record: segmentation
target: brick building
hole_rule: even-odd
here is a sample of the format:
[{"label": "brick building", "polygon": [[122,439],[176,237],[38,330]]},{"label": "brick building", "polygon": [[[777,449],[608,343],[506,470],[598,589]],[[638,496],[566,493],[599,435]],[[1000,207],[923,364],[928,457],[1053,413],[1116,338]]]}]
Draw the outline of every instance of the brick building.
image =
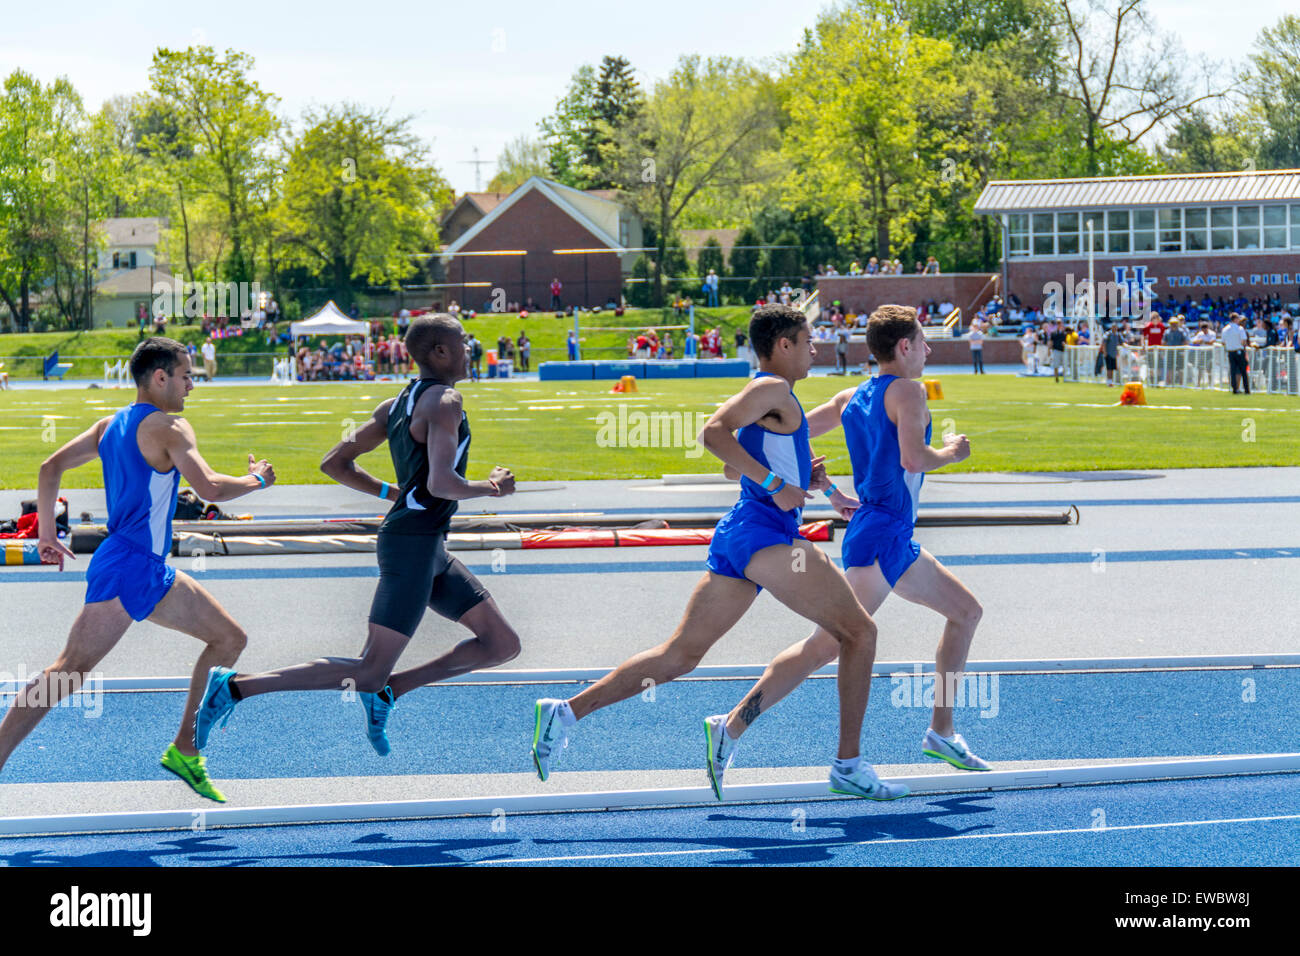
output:
[{"label": "brick building", "polygon": [[[526,305],[530,299],[541,308],[549,307],[552,278],[562,281],[562,305],[593,306],[620,301],[624,278],[630,274],[643,240],[640,220],[631,209],[618,201],[614,192],[603,190],[583,191],[533,176],[467,227],[441,251],[449,298],[457,300],[465,308],[489,312],[504,293],[505,302]],[[460,226],[475,213],[463,199],[445,218]]]},{"label": "brick building", "polygon": [[1231,299],[1279,296],[1284,305],[1300,304],[1300,170],[1267,171],[988,183],[975,205],[974,212],[995,216],[1002,226],[1005,289],[1026,305],[1052,307],[1058,295],[1064,311],[1086,293],[1091,247],[1099,313],[1128,315],[1140,312],[1143,298]]}]

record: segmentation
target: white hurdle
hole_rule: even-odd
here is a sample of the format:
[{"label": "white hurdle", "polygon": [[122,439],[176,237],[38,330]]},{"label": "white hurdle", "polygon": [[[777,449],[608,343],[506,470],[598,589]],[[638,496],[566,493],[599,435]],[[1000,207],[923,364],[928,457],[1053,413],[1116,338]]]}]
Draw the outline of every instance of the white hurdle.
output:
[{"label": "white hurdle", "polygon": [[274,361],[272,374],[270,380],[271,384],[292,385],[296,382],[295,359],[286,357]]},{"label": "white hurdle", "polygon": [[104,363],[104,386],[108,387],[111,383],[119,387],[126,387],[129,376],[129,363],[125,360],[119,359],[110,365],[108,361]]}]

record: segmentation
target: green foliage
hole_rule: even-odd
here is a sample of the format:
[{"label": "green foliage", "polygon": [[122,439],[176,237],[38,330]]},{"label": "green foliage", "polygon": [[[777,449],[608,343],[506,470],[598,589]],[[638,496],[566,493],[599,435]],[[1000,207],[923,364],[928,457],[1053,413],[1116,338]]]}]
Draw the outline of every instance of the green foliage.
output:
[{"label": "green foliage", "polygon": [[522,135],[507,142],[497,160],[497,172],[487,186],[487,191],[509,193],[534,176],[547,176],[549,172],[547,164],[548,151],[543,143]]},{"label": "green foliage", "polygon": [[711,236],[706,239],[698,253],[696,272],[702,279],[711,269],[720,277],[725,274],[724,260],[722,247],[716,237]]}]

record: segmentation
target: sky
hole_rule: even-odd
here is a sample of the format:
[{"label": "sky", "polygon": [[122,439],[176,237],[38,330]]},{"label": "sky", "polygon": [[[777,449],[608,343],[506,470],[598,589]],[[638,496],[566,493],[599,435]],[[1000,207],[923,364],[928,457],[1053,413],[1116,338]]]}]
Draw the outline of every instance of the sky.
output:
[{"label": "sky", "polygon": [[[762,59],[790,53],[827,4],[826,0],[571,0],[491,2],[317,0],[310,7],[273,0],[226,0],[181,11],[144,0],[60,0],[56,7],[5,0],[0,7],[0,78],[20,67],[46,82],[67,75],[92,111],[113,95],[131,95],[147,88],[150,59],[156,47],[184,48],[195,43],[240,50],[255,57],[254,79],[279,98],[276,109],[295,121],[307,107],[347,101],[413,118],[411,129],[430,146],[432,160],[459,193],[476,187],[474,158],[493,162],[506,142],[522,134],[535,135],[538,121],[552,110],[576,68],[608,54],[629,58],[644,88],[666,77],[681,54]],[[1238,0],[1227,7],[1219,0],[1148,0],[1159,28],[1180,34],[1185,49],[1221,60],[1243,58],[1261,27],[1273,25],[1292,5],[1282,0]],[[484,186],[495,165],[479,166]]]}]

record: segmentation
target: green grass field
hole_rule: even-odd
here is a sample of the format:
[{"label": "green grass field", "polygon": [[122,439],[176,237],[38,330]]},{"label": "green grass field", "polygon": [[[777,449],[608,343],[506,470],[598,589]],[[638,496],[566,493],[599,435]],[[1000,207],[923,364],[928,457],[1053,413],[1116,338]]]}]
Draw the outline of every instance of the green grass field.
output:
[{"label": "green grass field", "polygon": [[[1147,407],[1117,407],[1118,389],[998,376],[951,376],[941,379],[946,398],[931,403],[936,446],[946,426],[970,436],[973,457],[951,471],[1034,471],[1295,465],[1300,459],[1300,411],[1295,397],[1176,390],[1149,390]],[[693,443],[696,425],[743,384],[742,380],[642,380],[638,392],[626,396],[610,393],[611,383],[461,383],[473,432],[469,475],[481,479],[495,463],[511,467],[521,481],[658,477],[663,474],[718,472],[719,463]],[[198,431],[200,449],[213,467],[242,474],[248,452],[273,460],[281,483],[327,482],[317,467],[322,454],[401,386],[391,383],[195,388],[184,413]],[[129,390],[11,390],[0,395],[0,488],[34,488],[39,463],[56,447],[133,398]],[[816,377],[800,382],[795,391],[807,410],[859,379]],[[833,473],[847,473],[850,463],[839,431],[813,443]],[[66,475],[66,488],[100,487],[100,470],[91,465]],[[383,451],[361,459],[376,475],[391,476],[391,467]],[[676,447],[647,447],[654,433]],[[627,407],[624,434],[618,434],[619,406]]]},{"label": "green grass field", "polygon": [[[141,337],[138,330],[101,329],[90,331],[52,333],[0,334],[0,358],[12,378],[40,378],[43,357],[57,350],[62,362],[72,362],[69,378],[102,377],[103,361],[128,357]],[[467,330],[473,333],[491,349],[503,333],[515,341],[524,329],[532,342],[532,363],[567,358],[566,341],[574,319],[555,317],[553,313],[534,313],[522,319],[515,313],[487,313],[463,321]],[[688,324],[687,318],[677,318],[671,310],[630,309],[621,317],[609,312],[581,315],[582,344],[587,358],[615,359],[625,354],[626,341],[632,332],[602,330],[608,327],[637,327]],[[218,341],[219,375],[270,375],[272,358],[250,358],[248,353],[284,352],[284,344],[267,344],[265,336],[251,333]],[[730,306],[713,309],[696,309],[697,332],[719,326],[729,354],[733,352],[734,328],[748,326],[750,309],[744,306]],[[168,326],[167,335],[197,346],[203,339],[199,324]],[[682,332],[675,332],[676,357],[681,357],[683,344]],[[396,331],[392,318],[385,318],[387,332]]]}]

